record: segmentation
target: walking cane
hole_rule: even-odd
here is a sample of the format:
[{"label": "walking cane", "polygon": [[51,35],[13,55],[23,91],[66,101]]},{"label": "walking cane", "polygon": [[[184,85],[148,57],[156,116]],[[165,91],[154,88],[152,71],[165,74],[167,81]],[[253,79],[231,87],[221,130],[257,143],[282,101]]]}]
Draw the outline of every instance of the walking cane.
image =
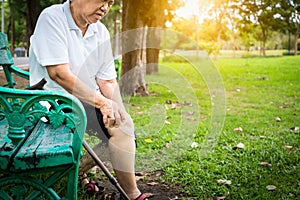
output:
[{"label": "walking cane", "polygon": [[104,165],[103,163],[94,151],[88,144],[86,141],[83,141],[83,145],[84,147],[88,152],[96,163],[101,169],[105,174],[109,180],[117,189],[121,194],[123,198],[123,199],[130,200],[130,199],[122,188],[119,184],[117,180],[115,178]]}]

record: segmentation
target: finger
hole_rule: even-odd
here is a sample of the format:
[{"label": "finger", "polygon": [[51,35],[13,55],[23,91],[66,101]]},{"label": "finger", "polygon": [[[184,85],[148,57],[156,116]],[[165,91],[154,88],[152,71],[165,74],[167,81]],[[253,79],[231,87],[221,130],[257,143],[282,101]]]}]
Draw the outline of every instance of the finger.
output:
[{"label": "finger", "polygon": [[124,122],[126,120],[125,113],[124,112],[120,110],[119,113],[121,121],[122,122]]},{"label": "finger", "polygon": [[106,128],[108,124],[108,119],[107,115],[103,115],[103,122],[105,126]]},{"label": "finger", "polygon": [[121,123],[121,118],[120,114],[116,113],[115,116],[115,122],[114,127],[117,128],[118,128]]},{"label": "finger", "polygon": [[115,118],[112,118],[108,117],[108,126],[109,128],[113,128],[115,123]]}]

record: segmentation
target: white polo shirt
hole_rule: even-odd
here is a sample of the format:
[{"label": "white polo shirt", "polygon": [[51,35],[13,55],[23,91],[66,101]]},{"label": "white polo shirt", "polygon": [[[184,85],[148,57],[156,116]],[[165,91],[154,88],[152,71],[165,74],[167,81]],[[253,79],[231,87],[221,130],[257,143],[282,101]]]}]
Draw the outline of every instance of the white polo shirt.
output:
[{"label": "white polo shirt", "polygon": [[97,77],[103,80],[109,80],[117,78],[114,65],[114,61],[112,53],[109,33],[106,27],[100,22],[89,25],[84,37],[82,37],[82,32],[75,23],[71,14],[69,0],[63,4],[55,5],[45,9],[40,15],[34,33],[30,38],[31,44],[29,53],[30,65],[30,86],[38,83],[41,79],[45,78],[47,82],[44,88],[48,90],[52,90],[65,91],[62,87],[55,82],[51,80],[45,66],[61,64],[69,64],[70,70],[88,86],[93,89],[98,89],[95,79]]}]

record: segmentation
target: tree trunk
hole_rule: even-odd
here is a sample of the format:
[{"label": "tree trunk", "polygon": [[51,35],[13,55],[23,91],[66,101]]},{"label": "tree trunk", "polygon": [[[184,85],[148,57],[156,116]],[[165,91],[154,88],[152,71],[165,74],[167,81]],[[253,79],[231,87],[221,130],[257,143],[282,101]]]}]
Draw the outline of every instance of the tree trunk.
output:
[{"label": "tree trunk", "polygon": [[294,55],[297,56],[298,54],[298,41],[299,35],[300,23],[298,26],[297,24],[297,29],[295,34],[294,35]]},{"label": "tree trunk", "polygon": [[146,8],[147,7],[153,8],[149,11],[151,12],[146,23],[148,27],[147,31],[146,50],[146,61],[147,65],[146,72],[148,74],[153,74],[158,72],[159,68],[159,56],[161,39],[162,35],[161,34],[162,30],[161,29],[164,25],[165,20],[163,16],[164,16],[164,10],[165,12],[164,6],[168,2],[163,2],[166,0],[154,0],[150,1],[148,0],[146,4]]},{"label": "tree trunk", "polygon": [[138,94],[143,95],[148,95],[145,77],[146,74],[145,65],[143,62],[143,33],[144,29],[143,28],[142,1],[128,0],[123,0],[122,25],[122,56],[123,54],[122,63],[122,69],[120,82],[120,90],[122,95],[127,96],[133,96]]},{"label": "tree trunk", "polygon": [[159,54],[160,50],[161,34],[161,28],[149,28],[147,32],[147,37],[146,60],[147,66],[146,70],[146,74],[153,74],[158,72],[159,68]]},{"label": "tree trunk", "polygon": [[261,52],[262,50],[262,56],[265,57],[266,55],[266,42],[267,41],[263,40],[262,48]]},{"label": "tree trunk", "polygon": [[263,57],[267,56],[266,55],[266,45],[268,38],[269,33],[268,31],[268,27],[266,27],[262,25],[261,24],[262,36],[262,51],[261,49]]},{"label": "tree trunk", "polygon": [[13,57],[14,55],[15,40],[15,27],[13,14],[12,12],[10,21],[11,25],[11,41],[10,39],[11,43],[11,47],[10,50]]},{"label": "tree trunk", "polygon": [[9,40],[11,44],[10,51],[12,56],[14,56],[15,36],[14,36],[15,34],[13,14],[12,5],[10,0],[8,1],[9,9],[9,18],[8,22],[9,22],[7,27],[7,31],[6,33],[8,37],[8,42]]},{"label": "tree trunk", "polygon": [[30,44],[30,37],[33,33],[38,17],[39,13],[39,7],[38,0],[28,0],[26,1],[27,5],[27,9],[26,22],[26,36],[27,48],[27,52],[30,52],[28,51]]}]

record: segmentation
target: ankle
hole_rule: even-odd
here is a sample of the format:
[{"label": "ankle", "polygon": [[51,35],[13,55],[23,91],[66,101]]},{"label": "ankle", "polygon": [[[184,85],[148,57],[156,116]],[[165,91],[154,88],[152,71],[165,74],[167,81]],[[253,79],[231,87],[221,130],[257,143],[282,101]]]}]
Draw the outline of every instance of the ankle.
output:
[{"label": "ankle", "polygon": [[141,192],[139,191],[135,191],[137,192],[129,193],[127,195],[130,199],[134,200],[141,195]]}]

